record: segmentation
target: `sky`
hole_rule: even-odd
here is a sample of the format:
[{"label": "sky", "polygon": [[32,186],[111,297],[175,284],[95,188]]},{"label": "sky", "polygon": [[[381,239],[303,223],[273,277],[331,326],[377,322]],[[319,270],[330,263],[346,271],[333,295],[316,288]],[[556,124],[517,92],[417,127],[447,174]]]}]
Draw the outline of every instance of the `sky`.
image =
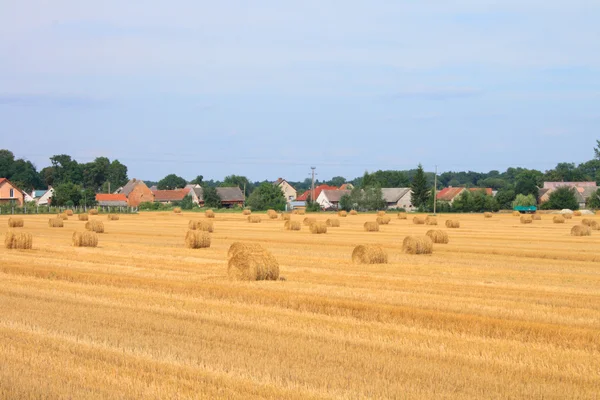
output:
[{"label": "sky", "polygon": [[600,139],[600,0],[426,0],[262,1],[144,0],[87,2],[76,0],[0,0],[0,145],[44,168],[53,154],[69,154],[82,163],[103,155],[127,164],[130,177],[157,180],[172,172],[191,180],[197,175],[216,180],[230,174],[244,175],[253,180],[305,180],[315,165],[319,180],[340,175],[350,179],[378,169],[411,169],[421,162],[427,171],[500,170],[517,166],[547,170],[562,162],[583,162],[592,158],[596,139]]}]

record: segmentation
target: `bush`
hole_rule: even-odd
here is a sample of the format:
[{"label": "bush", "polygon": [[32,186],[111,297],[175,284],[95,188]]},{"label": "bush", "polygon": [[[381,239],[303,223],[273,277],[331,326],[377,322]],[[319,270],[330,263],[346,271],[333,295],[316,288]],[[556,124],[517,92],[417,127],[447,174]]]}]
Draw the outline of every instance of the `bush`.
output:
[{"label": "bush", "polygon": [[537,205],[537,201],[535,197],[531,194],[528,195],[518,194],[515,199],[512,203],[513,208],[518,206],[527,207],[531,206],[535,206]]},{"label": "bush", "polygon": [[543,205],[545,209],[568,209],[575,210],[579,209],[579,204],[577,200],[575,192],[576,188],[563,187],[559,187],[549,195],[549,200]]}]

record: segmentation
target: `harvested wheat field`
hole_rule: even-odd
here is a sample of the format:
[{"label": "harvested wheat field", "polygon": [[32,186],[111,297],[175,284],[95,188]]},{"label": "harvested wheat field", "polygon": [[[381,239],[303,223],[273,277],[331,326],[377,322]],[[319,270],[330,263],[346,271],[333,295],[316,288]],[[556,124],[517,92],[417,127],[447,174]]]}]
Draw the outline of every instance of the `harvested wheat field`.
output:
[{"label": "harvested wheat field", "polygon": [[[65,229],[49,228],[48,216],[23,215],[24,227],[17,232],[32,234],[32,249],[4,248],[0,255],[0,399],[43,398],[230,399],[403,398],[412,399],[597,398],[600,389],[600,234],[571,237],[571,228],[580,222],[576,219],[554,224],[551,216],[527,225],[509,214],[496,214],[489,220],[478,214],[452,215],[462,224],[460,229],[439,228],[448,233],[449,244],[433,244],[433,254],[408,255],[401,250],[405,236],[425,237],[430,225],[391,223],[375,233],[365,232],[364,223],[375,219],[374,213],[354,215],[324,235],[315,235],[308,229],[284,233],[280,222],[251,224],[243,214],[219,213],[209,248],[187,249],[184,240],[190,220],[205,219],[205,215],[182,211],[121,215],[118,222],[105,221],[108,228],[96,247],[73,247],[72,232],[84,226],[72,218],[64,222]],[[277,260],[279,280],[239,281],[228,276],[228,249],[235,242],[260,245]],[[357,245],[379,245],[387,256],[387,263],[356,264],[351,257]],[[4,240],[8,225],[8,215],[0,215],[0,240]],[[240,252],[238,265],[250,268],[263,260],[247,260]],[[309,214],[316,222],[324,224],[333,214]]]}]

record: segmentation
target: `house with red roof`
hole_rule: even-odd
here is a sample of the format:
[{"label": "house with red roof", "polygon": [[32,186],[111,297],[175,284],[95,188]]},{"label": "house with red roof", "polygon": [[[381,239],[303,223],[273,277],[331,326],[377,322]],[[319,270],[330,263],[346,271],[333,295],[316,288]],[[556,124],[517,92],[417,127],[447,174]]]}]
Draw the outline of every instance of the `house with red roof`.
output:
[{"label": "house with red roof", "polygon": [[439,201],[443,201],[447,202],[451,204],[458,196],[466,190],[466,188],[460,187],[447,187],[437,192],[436,199]]},{"label": "house with red roof", "polygon": [[[319,196],[323,190],[338,190],[340,189],[336,187],[323,184],[324,185],[319,185],[315,187],[314,192],[314,199],[316,200]],[[301,195],[296,198],[297,201],[307,201],[311,196],[311,191],[310,189],[306,191]]]},{"label": "house with red roof", "polygon": [[105,194],[101,193],[96,195],[96,201],[98,204],[98,206],[105,207],[128,207],[128,201],[127,197],[123,194]]},{"label": "house with red roof", "polygon": [[23,191],[14,185],[6,178],[0,178],[0,203],[13,203],[18,206],[23,206],[25,198]]},{"label": "house with red roof", "polygon": [[173,190],[157,190],[153,191],[154,197],[154,202],[157,202],[167,204],[176,201],[181,201],[188,195],[190,195],[190,189],[177,189]]},{"label": "house with red roof", "polygon": [[489,196],[493,196],[493,189],[491,188],[470,188],[468,189],[471,193],[480,191],[484,191],[485,194]]}]

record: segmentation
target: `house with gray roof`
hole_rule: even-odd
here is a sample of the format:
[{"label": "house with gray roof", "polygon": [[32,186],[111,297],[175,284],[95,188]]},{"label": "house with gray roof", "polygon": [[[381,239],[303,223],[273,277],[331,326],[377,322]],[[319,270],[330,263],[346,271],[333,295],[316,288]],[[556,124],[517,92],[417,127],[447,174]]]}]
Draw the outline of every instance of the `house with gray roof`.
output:
[{"label": "house with gray roof", "polygon": [[382,192],[383,198],[386,203],[388,209],[401,208],[405,209],[407,211],[411,211],[416,210],[412,203],[412,190],[409,188],[381,188]]}]

